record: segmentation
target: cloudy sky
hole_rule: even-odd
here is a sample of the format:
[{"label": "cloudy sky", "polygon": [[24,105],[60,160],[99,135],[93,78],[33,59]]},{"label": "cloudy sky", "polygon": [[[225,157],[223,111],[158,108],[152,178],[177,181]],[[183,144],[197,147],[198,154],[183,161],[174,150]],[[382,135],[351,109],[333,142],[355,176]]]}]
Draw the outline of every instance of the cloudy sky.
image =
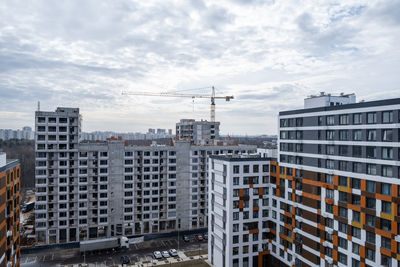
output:
[{"label": "cloudy sky", "polygon": [[[0,6],[0,128],[19,128],[25,125],[33,126],[37,101],[41,101],[41,110],[53,111],[58,106],[80,107],[83,118],[83,130],[145,131],[149,128],[174,128],[174,124],[181,118],[209,119],[209,99],[171,98],[120,95],[122,90],[153,92],[178,91],[215,85],[218,95],[234,95],[235,99],[229,103],[219,99],[216,106],[218,120],[223,134],[276,134],[278,110],[302,108],[304,97],[323,91],[331,93],[356,93],[359,101],[399,97],[400,65],[400,1],[354,1],[294,1],[254,0],[216,1],[196,0],[168,1],[164,0],[128,1],[81,1],[30,1],[2,0]],[[183,92],[209,94],[210,89]]]}]

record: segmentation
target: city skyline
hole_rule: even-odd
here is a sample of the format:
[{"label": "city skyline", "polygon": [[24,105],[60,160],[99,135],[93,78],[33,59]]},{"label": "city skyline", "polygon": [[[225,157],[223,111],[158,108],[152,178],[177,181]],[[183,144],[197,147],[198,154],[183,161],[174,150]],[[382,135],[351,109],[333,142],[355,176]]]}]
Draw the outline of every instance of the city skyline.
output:
[{"label": "city skyline", "polygon": [[[180,118],[209,119],[209,101],[185,98],[159,98],[140,96],[121,96],[121,90],[157,92],[182,90],[215,85],[218,95],[234,95],[232,102],[217,101],[216,120],[221,122],[221,132],[239,134],[277,134],[276,111],[302,108],[298,100],[321,91],[334,94],[352,92],[366,100],[397,97],[398,69],[400,56],[397,47],[400,35],[398,15],[399,1],[365,1],[328,2],[304,1],[300,7],[297,2],[253,1],[214,2],[208,1],[175,2],[151,1],[140,3],[123,1],[54,3],[47,1],[32,3],[5,1],[0,5],[0,15],[4,18],[0,23],[0,91],[4,104],[0,109],[0,128],[15,128],[25,125],[33,126],[34,111],[39,100],[43,110],[52,110],[58,106],[79,107],[83,116],[83,130],[89,132],[97,130],[104,131],[128,132],[133,126],[141,131],[151,127],[171,128]],[[197,93],[209,93],[208,88]]]}]

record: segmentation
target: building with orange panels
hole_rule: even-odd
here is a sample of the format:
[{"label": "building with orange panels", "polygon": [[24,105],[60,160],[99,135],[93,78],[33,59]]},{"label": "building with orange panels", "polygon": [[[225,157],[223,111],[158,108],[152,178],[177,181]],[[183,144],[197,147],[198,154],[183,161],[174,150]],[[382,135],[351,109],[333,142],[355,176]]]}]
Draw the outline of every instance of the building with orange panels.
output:
[{"label": "building with orange panels", "polygon": [[6,153],[0,152],[0,267],[6,266],[9,267],[16,266],[20,266],[20,173],[21,175],[20,164],[18,160],[6,160]]},{"label": "building with orange panels", "polygon": [[354,94],[335,96],[323,94],[305,99],[304,109],[279,112],[279,157],[278,175],[270,182],[277,192],[272,204],[281,208],[277,228],[278,232],[271,255],[283,266],[334,266],[345,267],[398,266],[400,255],[399,212],[400,208],[399,179],[399,158],[400,98],[356,103]]}]

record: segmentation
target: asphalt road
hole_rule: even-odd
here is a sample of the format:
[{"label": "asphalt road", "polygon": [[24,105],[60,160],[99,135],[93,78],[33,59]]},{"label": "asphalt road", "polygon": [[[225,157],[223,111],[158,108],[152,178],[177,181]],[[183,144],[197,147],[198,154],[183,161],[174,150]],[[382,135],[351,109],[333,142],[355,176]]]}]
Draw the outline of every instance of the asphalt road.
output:
[{"label": "asphalt road", "polygon": [[[121,264],[120,259],[121,255],[126,255],[130,257],[132,263],[142,261],[149,261],[153,260],[153,251],[160,250],[158,251],[168,250],[174,248],[178,250],[178,240],[176,236],[175,238],[169,238],[157,239],[137,244],[131,244],[129,249],[123,249],[113,252],[86,253],[86,263],[92,263],[94,267],[103,265],[110,266]],[[84,263],[84,257],[80,255],[79,249],[56,249],[52,251],[46,251],[38,253],[21,255],[21,267],[35,266],[42,267],[62,265]],[[197,241],[194,236],[191,236],[190,242],[184,242],[181,237],[179,241],[179,251],[193,251],[207,249],[207,241]]]}]

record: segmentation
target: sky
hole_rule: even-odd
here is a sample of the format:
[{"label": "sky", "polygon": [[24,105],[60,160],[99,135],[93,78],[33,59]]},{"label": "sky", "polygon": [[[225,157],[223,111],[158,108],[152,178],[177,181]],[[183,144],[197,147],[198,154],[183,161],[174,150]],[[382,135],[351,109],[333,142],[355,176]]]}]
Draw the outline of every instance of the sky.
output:
[{"label": "sky", "polygon": [[16,129],[25,126],[34,126],[34,113],[40,100],[41,111],[54,111],[58,106],[79,108],[83,118],[83,131],[145,132],[149,128],[173,128],[181,118],[210,119],[210,99],[153,97],[121,94],[122,91],[141,92],[160,92],[179,91],[190,94],[211,94],[210,86],[215,86],[217,96],[234,95],[233,101],[216,100],[216,120],[221,122],[221,134],[276,134],[278,111],[303,108],[303,98],[323,91],[331,94],[356,93],[358,102],[400,97],[399,81],[400,57],[400,1],[355,1],[312,1],[236,0],[228,1],[184,0],[180,1],[154,0],[139,1],[101,0],[40,1],[2,0],[0,5],[0,128]]}]

